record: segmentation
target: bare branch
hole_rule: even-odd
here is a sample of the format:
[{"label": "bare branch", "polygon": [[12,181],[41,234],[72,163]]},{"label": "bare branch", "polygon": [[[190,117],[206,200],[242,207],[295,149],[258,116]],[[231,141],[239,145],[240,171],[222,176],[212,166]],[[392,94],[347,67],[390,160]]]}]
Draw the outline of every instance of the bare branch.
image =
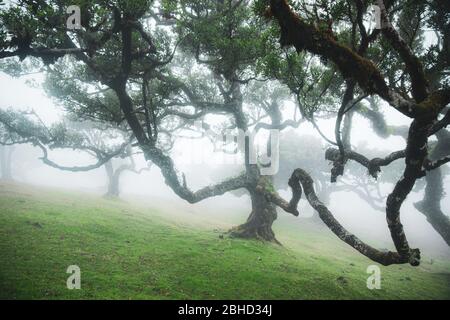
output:
[{"label": "bare branch", "polygon": [[[368,169],[370,175],[376,179],[378,175],[381,170],[380,166],[386,166],[394,161],[405,157],[406,153],[405,150],[396,151],[383,158],[375,158],[370,160],[363,155],[351,150],[344,150],[344,156],[345,158],[353,160],[357,162]],[[330,161],[336,161],[340,157],[340,153],[338,149],[332,148],[328,148],[325,154],[325,158]],[[332,173],[333,176],[333,170]]]},{"label": "bare branch", "polygon": [[[309,174],[301,169],[296,169],[291,177],[290,182],[291,187],[293,186],[298,190],[303,189],[307,199],[310,204],[318,213],[320,218],[335,235],[352,247],[370,259],[383,265],[402,264],[410,262],[409,256],[404,256],[392,251],[384,252],[376,249],[368,245],[345,229],[334,217],[327,207],[318,199],[313,186],[313,181]],[[414,249],[415,258],[416,257],[420,258],[420,252],[418,249]]]}]

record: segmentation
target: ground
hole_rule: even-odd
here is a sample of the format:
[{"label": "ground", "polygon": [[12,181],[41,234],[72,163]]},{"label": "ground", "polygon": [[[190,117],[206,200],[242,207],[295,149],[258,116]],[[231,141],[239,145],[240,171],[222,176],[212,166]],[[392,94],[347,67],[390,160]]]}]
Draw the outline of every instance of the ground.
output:
[{"label": "ground", "polygon": [[[382,281],[380,290],[368,290],[366,268],[373,263],[339,241],[329,232],[309,227],[297,231],[290,226],[276,225],[275,231],[283,246],[246,240],[232,239],[221,235],[226,229],[224,224],[190,214],[158,209],[125,201],[110,201],[93,195],[13,184],[0,184],[0,299],[450,299],[450,262],[444,258],[431,261],[425,256],[420,267],[400,266],[381,267]],[[81,269],[81,290],[67,290],[66,285],[68,265],[78,265]],[[189,219],[182,219],[180,214],[186,214]]]}]

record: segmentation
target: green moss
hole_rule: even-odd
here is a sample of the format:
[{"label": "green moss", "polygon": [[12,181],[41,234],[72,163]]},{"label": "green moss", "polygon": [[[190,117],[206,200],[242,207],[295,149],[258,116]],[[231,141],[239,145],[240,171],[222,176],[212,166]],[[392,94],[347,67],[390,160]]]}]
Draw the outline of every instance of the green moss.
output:
[{"label": "green moss", "polygon": [[450,99],[450,90],[445,91],[441,90],[442,91],[437,91],[430,95],[429,95],[427,99],[417,105],[420,112],[425,114],[436,115],[445,105],[449,103]]},{"label": "green moss", "polygon": [[269,179],[265,179],[264,184],[265,188],[267,192],[272,193],[276,191],[276,190],[273,184]]}]

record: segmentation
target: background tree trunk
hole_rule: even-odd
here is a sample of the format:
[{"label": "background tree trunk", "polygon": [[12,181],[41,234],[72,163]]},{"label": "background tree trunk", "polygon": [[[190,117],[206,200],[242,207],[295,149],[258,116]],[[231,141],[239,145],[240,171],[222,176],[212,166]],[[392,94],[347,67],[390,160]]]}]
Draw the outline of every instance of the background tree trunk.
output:
[{"label": "background tree trunk", "polygon": [[443,196],[443,185],[441,168],[438,168],[427,173],[426,178],[426,186],[424,198],[423,200],[414,204],[417,210],[424,214],[429,222],[435,230],[439,233],[450,247],[450,219],[442,212],[440,203]]},{"label": "background tree trunk", "polygon": [[[435,230],[439,233],[450,247],[450,220],[448,216],[442,212],[441,205],[441,201],[444,196],[444,189],[442,172],[442,168],[438,168],[427,172],[426,177],[426,186],[423,200],[414,204],[417,210],[426,216],[427,220]],[[447,156],[450,152],[450,133],[442,129],[437,135],[438,141],[430,155],[430,159],[433,161]]]},{"label": "background tree trunk", "polygon": [[120,175],[116,173],[114,173],[110,178],[109,176],[108,190],[106,194],[106,197],[113,198],[118,198],[120,194],[119,185],[119,179]]},{"label": "background tree trunk", "polygon": [[106,198],[118,198],[120,194],[120,177],[125,168],[122,166],[115,170],[111,161],[108,161],[105,165],[105,169],[107,174],[108,180],[108,189],[106,194],[105,195]]},{"label": "background tree trunk", "polygon": [[13,180],[12,175],[11,163],[12,159],[12,155],[14,148],[10,146],[0,146],[0,159],[1,175],[1,179],[4,180]]}]

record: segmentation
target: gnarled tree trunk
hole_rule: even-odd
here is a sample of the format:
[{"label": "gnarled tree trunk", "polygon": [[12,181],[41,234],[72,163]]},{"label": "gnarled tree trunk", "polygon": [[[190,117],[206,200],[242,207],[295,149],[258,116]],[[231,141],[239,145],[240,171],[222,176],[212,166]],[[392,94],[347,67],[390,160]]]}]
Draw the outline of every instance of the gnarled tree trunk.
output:
[{"label": "gnarled tree trunk", "polygon": [[[277,218],[277,214],[276,205],[270,199],[272,193],[274,192],[273,177],[269,175],[265,176],[261,175],[261,172],[257,165],[250,164],[249,159],[250,153],[254,151],[250,141],[246,139],[245,152],[246,173],[251,177],[251,182],[247,189],[251,198],[252,210],[249,217],[245,223],[230,230],[230,235],[243,238],[252,238],[266,241],[279,243],[276,239],[272,227],[273,223]],[[270,105],[266,110],[271,120],[271,124],[274,128],[278,128],[281,124],[282,116],[280,109],[275,100]],[[272,150],[272,134],[271,132],[266,143],[267,155],[271,157],[273,151],[279,153],[277,144],[276,150]]]},{"label": "gnarled tree trunk", "polygon": [[273,222],[276,220],[277,216],[276,206],[271,202],[267,200],[264,190],[256,186],[253,188],[248,188],[251,197],[252,209],[250,215],[245,223],[230,230],[230,235],[235,237],[261,239],[259,240],[274,242],[278,242],[272,229]]},{"label": "gnarled tree trunk", "polygon": [[123,165],[119,167],[119,168],[115,170],[111,161],[108,161],[105,165],[105,169],[107,174],[108,180],[108,188],[107,192],[104,196],[107,198],[118,198],[120,194],[120,180],[121,174],[129,167],[124,165]]}]

